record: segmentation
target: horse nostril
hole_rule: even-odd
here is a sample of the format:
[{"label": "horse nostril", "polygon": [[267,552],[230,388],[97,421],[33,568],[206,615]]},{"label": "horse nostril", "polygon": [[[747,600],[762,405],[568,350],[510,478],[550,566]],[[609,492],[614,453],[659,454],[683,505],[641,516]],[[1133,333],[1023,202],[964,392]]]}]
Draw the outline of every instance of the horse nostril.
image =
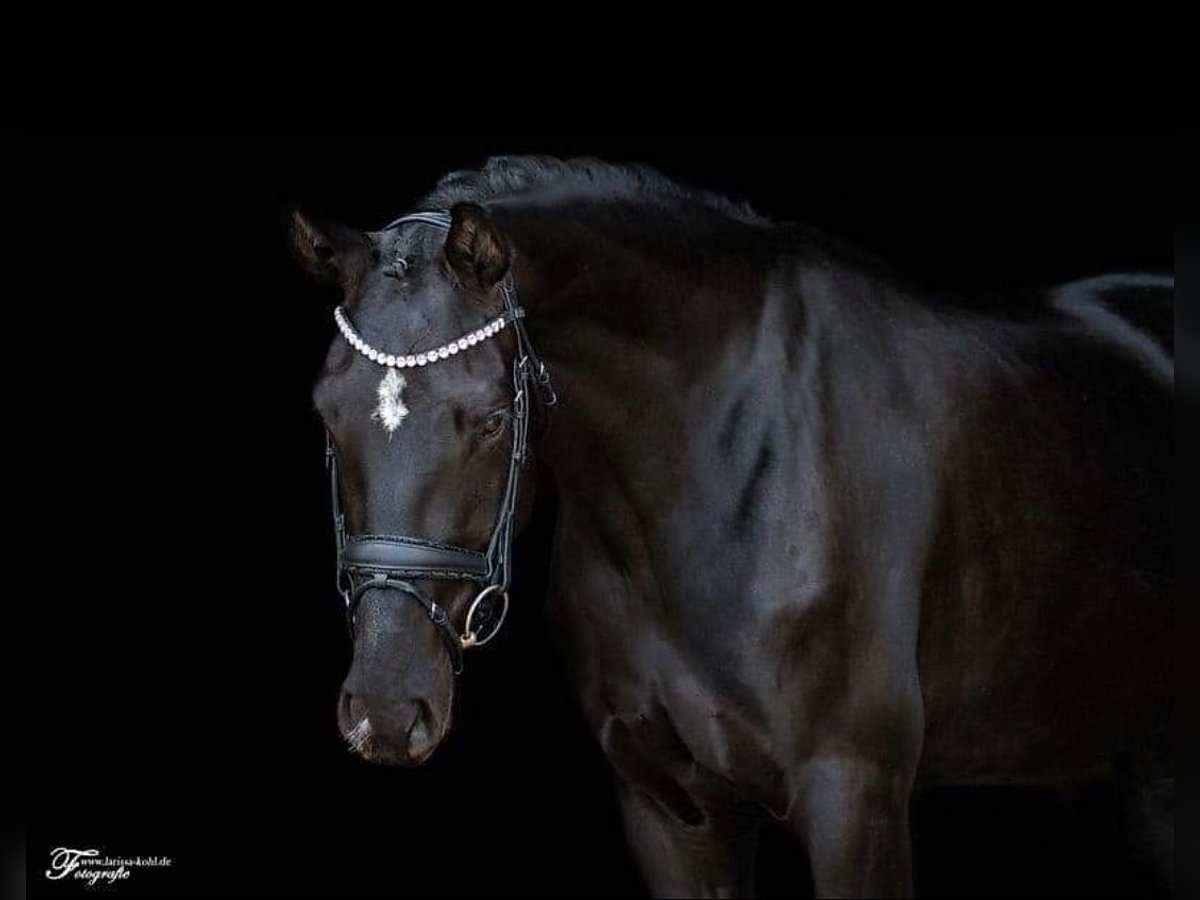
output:
[{"label": "horse nostril", "polygon": [[407,733],[408,741],[408,755],[412,758],[420,758],[430,751],[435,742],[434,735],[434,723],[432,713],[427,703],[422,700],[413,700],[414,716]]},{"label": "horse nostril", "polygon": [[341,697],[342,716],[344,725],[348,728],[352,728],[364,720],[367,716],[367,709],[360,697],[344,690]]},{"label": "horse nostril", "polygon": [[435,750],[439,740],[437,718],[428,702],[414,697],[401,701],[343,691],[339,700],[339,723],[343,736],[353,750],[371,759],[416,764],[420,763]]}]

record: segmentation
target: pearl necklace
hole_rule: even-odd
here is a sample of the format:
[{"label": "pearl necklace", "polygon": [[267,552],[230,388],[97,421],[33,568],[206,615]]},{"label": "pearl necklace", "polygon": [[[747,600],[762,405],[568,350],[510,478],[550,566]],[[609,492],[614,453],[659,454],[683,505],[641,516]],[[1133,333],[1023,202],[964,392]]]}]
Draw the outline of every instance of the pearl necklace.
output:
[{"label": "pearl necklace", "polygon": [[338,306],[334,312],[335,320],[342,335],[353,348],[373,362],[391,368],[422,367],[448,358],[494,336],[512,321],[523,316],[524,310],[517,308],[506,312],[482,327],[436,348],[415,354],[399,355],[385,353],[370,346],[355,331],[342,307]]}]

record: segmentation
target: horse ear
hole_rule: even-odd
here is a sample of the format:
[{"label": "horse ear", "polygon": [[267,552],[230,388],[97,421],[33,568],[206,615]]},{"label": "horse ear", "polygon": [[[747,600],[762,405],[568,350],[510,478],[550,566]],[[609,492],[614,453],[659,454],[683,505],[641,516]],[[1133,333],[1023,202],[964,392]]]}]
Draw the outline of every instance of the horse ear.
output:
[{"label": "horse ear", "polygon": [[503,234],[481,205],[461,201],[450,208],[452,223],[445,244],[445,256],[452,269],[469,286],[487,289],[498,283],[508,270],[510,263],[509,246]]},{"label": "horse ear", "polygon": [[304,268],[317,278],[328,283],[345,283],[358,269],[368,243],[366,236],[345,226],[320,224],[317,220],[293,208],[288,218],[289,237],[292,250]]}]

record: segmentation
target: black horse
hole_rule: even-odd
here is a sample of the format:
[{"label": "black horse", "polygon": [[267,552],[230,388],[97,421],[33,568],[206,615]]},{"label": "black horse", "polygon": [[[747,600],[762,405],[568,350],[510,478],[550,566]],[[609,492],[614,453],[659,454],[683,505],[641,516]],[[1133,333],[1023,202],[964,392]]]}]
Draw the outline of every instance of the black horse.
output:
[{"label": "black horse", "polygon": [[[293,217],[292,242],[311,270],[341,285],[347,338],[334,339],[314,395],[332,439],[348,535],[411,534],[478,550],[489,545],[512,470],[530,472],[512,444],[524,430],[559,493],[548,608],[587,720],[617,773],[630,844],[656,895],[749,895],[759,822],[781,820],[806,844],[818,896],[895,896],[911,892],[908,803],[914,789],[933,783],[1056,780],[1134,759],[1140,787],[1171,785],[1150,749],[1171,730],[1173,278],[1111,275],[988,304],[929,295],[876,260],[803,227],[771,223],[745,208],[639,168],[541,158],[508,158],[446,177],[415,208],[426,212],[370,234]],[[426,760],[450,728],[457,633],[472,637],[467,608],[488,578],[454,578],[463,551],[428,544],[433,567],[388,586],[389,569],[348,572],[356,604],[354,660],[340,701],[339,726],[366,759],[408,765]],[[1138,806],[1169,872],[1174,828],[1149,799]],[[514,371],[536,347],[558,394],[553,409],[535,376]],[[512,501],[517,526],[527,519],[533,480],[524,477]],[[478,331],[499,316],[528,330]],[[454,339],[455,351],[420,362],[416,356]],[[490,553],[476,575],[500,562]]]}]

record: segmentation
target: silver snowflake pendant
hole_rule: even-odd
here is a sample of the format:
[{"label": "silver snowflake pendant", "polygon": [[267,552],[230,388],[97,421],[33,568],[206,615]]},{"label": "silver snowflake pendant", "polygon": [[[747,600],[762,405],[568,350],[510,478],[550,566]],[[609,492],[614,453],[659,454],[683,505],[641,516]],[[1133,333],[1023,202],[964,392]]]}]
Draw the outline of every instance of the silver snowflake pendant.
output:
[{"label": "silver snowflake pendant", "polygon": [[389,368],[377,387],[377,407],[372,415],[390,436],[401,424],[409,411],[403,402],[402,393],[406,383],[404,377],[395,369]]}]

